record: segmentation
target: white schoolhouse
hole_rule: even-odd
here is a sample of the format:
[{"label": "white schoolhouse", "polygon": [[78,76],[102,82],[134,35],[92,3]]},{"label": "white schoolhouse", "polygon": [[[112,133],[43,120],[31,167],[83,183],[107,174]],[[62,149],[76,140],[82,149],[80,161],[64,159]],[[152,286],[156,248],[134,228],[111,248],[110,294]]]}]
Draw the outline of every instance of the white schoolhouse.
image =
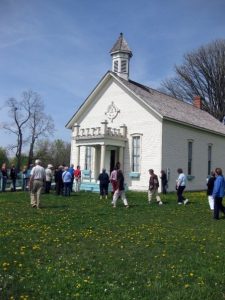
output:
[{"label": "white schoolhouse", "polygon": [[225,170],[225,126],[209,114],[201,109],[201,97],[195,97],[193,105],[183,102],[144,85],[131,80],[129,76],[129,67],[132,53],[122,33],[110,52],[112,59],[112,71],[108,71],[65,126],[72,131],[71,146],[71,163],[81,166],[84,181],[95,184],[99,174],[104,167],[110,173],[118,160],[124,173],[127,188],[131,190],[147,190],[149,177],[148,171],[151,167],[159,177],[162,169],[166,171],[169,179],[169,191],[174,190],[177,173],[177,168],[181,168],[188,176],[188,190],[202,190],[206,188],[206,178],[212,169],[218,166]]}]

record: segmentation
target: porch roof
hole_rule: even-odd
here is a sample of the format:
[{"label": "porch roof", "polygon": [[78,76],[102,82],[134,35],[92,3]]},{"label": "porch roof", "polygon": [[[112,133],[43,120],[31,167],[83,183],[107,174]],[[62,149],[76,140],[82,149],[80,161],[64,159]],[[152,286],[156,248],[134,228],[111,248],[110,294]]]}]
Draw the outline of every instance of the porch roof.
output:
[{"label": "porch roof", "polygon": [[103,135],[93,136],[81,136],[73,137],[73,138],[76,142],[76,146],[87,146],[108,145],[112,146],[125,147],[125,145],[127,141],[127,137],[119,136],[112,136],[105,134],[101,134]]}]

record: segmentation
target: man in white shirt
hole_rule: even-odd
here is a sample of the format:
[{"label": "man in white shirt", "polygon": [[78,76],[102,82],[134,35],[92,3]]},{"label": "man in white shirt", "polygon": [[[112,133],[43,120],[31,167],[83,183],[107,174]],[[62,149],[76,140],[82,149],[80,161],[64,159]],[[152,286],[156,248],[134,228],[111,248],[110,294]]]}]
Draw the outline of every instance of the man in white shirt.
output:
[{"label": "man in white shirt", "polygon": [[47,168],[45,170],[46,176],[45,189],[45,193],[49,194],[50,192],[51,186],[53,175],[53,166],[50,164],[48,164]]},{"label": "man in white shirt", "polygon": [[35,162],[35,167],[33,167],[31,171],[30,184],[31,205],[34,208],[40,208],[40,196],[43,186],[45,182],[46,176],[45,169],[41,166],[41,162],[38,158]]},{"label": "man in white shirt", "polygon": [[183,192],[186,186],[186,175],[184,174],[182,169],[180,168],[178,168],[177,171],[179,175],[178,176],[176,183],[176,187],[178,200],[178,204],[182,204],[182,202],[185,206],[187,204],[189,200],[184,198],[183,196]]}]

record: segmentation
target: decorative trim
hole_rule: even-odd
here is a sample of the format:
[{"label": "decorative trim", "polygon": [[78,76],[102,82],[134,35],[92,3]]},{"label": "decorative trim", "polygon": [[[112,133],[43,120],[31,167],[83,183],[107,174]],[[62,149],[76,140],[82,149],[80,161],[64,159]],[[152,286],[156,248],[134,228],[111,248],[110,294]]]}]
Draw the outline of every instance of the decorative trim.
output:
[{"label": "decorative trim", "polygon": [[110,121],[113,122],[113,121],[117,116],[120,111],[115,105],[113,101],[108,107],[107,112],[105,112],[105,114]]}]

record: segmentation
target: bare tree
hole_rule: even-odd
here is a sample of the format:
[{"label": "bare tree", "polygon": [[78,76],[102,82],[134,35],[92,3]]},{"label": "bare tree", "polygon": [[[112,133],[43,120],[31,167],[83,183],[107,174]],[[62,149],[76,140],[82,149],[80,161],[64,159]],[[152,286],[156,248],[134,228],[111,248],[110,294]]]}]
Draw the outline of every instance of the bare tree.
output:
[{"label": "bare tree", "polygon": [[53,120],[50,116],[45,114],[44,111],[44,107],[43,100],[42,102],[40,95],[34,92],[33,97],[36,99],[32,108],[31,115],[28,122],[28,127],[30,136],[29,137],[30,144],[28,160],[28,164],[29,166],[32,162],[34,154],[34,147],[36,140],[40,137],[47,137],[52,134],[54,133],[55,129]]},{"label": "bare tree", "polygon": [[33,92],[29,91],[28,92],[24,92],[22,95],[22,100],[18,101],[14,98],[10,98],[6,103],[6,105],[9,109],[9,115],[12,119],[12,123],[5,123],[1,126],[9,132],[16,135],[16,140],[15,144],[14,144],[9,147],[11,150],[14,149],[16,150],[17,166],[18,169],[20,169],[21,161],[22,146],[23,146],[24,139],[23,135],[29,119],[31,115],[32,105],[33,105],[32,98],[32,93]]},{"label": "bare tree", "polygon": [[17,167],[20,170],[21,162],[21,157],[23,146],[28,143],[30,143],[29,153],[28,160],[28,164],[32,163],[33,155],[33,151],[36,140],[40,137],[46,137],[54,132],[54,123],[51,117],[44,113],[44,105],[39,94],[30,90],[22,93],[22,98],[21,102],[11,97],[6,103],[6,105],[9,109],[9,115],[13,121],[10,123],[6,123],[2,125],[2,128],[16,135],[16,140],[15,144],[9,146],[10,150],[16,149]]},{"label": "bare tree", "polygon": [[184,63],[179,66],[175,66],[175,70],[176,74],[174,78],[166,80],[162,83],[162,90],[167,93],[175,97],[184,101],[192,102],[194,96],[197,95],[203,99],[203,107],[201,107],[219,120],[222,121],[225,115],[225,40],[217,40],[207,45],[199,48],[199,49],[188,54],[184,55]]}]

